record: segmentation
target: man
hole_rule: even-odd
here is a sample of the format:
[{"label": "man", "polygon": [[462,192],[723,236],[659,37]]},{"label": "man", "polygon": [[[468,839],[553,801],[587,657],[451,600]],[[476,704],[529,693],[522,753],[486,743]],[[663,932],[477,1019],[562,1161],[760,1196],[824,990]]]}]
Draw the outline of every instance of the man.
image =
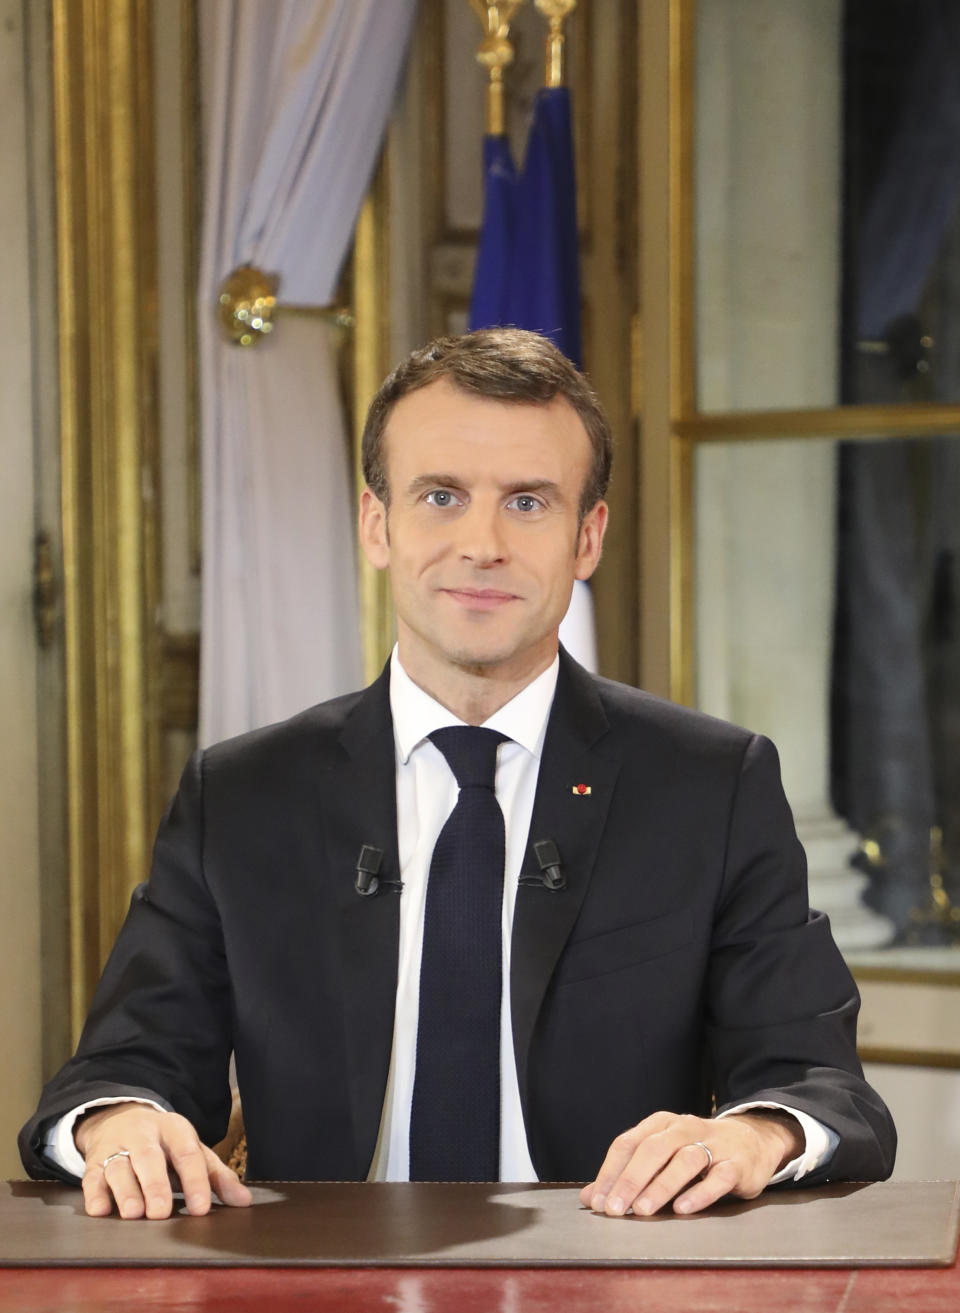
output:
[{"label": "man", "polygon": [[[229,1110],[228,1061],[235,1052],[252,1178],[584,1179],[583,1204],[610,1214],[700,1210],[726,1194],[752,1198],[773,1180],[887,1176],[896,1138],[885,1106],[863,1080],[855,1052],[856,990],[820,915],[807,913],[804,864],[770,744],[754,735],[587,674],[558,649],[558,631],[575,579],[589,579],[602,553],[611,447],[608,424],[585,380],[545,339],[517,330],[491,330],[436,342],[401,364],[373,400],[364,435],[360,539],[374,567],[390,570],[399,639],[389,667],[371,688],[196,755],[160,829],[150,881],[136,891],[75,1057],[49,1085],[20,1145],[29,1172],[81,1179],[88,1213],[156,1217],[170,1214],[169,1164],[193,1213],[208,1211],[211,1186],[227,1204],[247,1204],[251,1195],[205,1146],[223,1135]],[[462,753],[486,755],[486,780]]]}]

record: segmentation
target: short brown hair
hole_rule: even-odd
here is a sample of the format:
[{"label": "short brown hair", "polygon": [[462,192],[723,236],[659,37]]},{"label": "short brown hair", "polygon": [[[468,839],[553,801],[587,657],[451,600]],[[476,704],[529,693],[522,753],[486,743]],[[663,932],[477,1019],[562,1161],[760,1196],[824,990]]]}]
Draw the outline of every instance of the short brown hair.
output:
[{"label": "short brown hair", "polygon": [[547,404],[558,396],[568,401],[583,422],[592,447],[592,462],[580,496],[580,519],[605,495],[609,481],[613,442],[609,423],[600,402],[585,377],[545,336],[514,328],[481,329],[461,336],[439,337],[403,360],[384,381],[369,407],[361,442],[362,468],[366,483],[384,505],[389,505],[389,489],[383,438],[392,409],[401,398],[441,378],[448,378],[455,386],[470,394],[518,404]]}]

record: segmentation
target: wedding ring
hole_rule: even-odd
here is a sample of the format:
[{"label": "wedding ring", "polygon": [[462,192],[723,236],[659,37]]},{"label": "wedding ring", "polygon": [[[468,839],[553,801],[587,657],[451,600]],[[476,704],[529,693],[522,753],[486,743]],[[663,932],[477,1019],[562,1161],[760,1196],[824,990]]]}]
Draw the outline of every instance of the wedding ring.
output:
[{"label": "wedding ring", "polygon": [[100,1165],[101,1171],[105,1173],[107,1165],[117,1159],[125,1158],[130,1159],[130,1151],[126,1150],[121,1150],[110,1154],[103,1161]]},{"label": "wedding ring", "polygon": [[702,1174],[704,1174],[710,1170],[714,1161],[713,1154],[707,1145],[701,1141],[696,1141],[693,1146],[703,1150],[707,1158],[707,1162]]}]

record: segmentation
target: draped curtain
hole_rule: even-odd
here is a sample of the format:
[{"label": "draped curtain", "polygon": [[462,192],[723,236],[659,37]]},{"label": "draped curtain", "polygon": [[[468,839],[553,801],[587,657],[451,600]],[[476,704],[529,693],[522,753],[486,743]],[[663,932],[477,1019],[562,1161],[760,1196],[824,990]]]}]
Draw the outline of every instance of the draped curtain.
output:
[{"label": "draped curtain", "polygon": [[248,264],[279,277],[279,302],[320,307],[333,299],[339,274],[383,135],[416,6],[411,0],[200,0],[205,140],[205,195],[199,295],[199,321],[203,496],[203,579],[200,740],[208,743],[287,716],[303,707],[358,686],[362,679],[349,447],[328,325],[318,316],[280,315],[273,334],[251,349],[227,344],[220,336],[216,314],[219,285],[235,267]]}]

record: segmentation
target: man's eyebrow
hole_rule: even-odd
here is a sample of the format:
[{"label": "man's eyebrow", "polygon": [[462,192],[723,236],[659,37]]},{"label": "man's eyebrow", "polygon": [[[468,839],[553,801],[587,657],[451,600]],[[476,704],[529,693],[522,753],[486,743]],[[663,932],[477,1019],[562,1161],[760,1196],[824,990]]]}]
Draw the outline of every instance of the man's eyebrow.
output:
[{"label": "man's eyebrow", "polygon": [[[539,479],[534,478],[529,480],[516,480],[499,486],[505,495],[516,495],[524,493],[542,493],[557,501],[563,501],[562,489],[555,481],[543,478]],[[463,485],[459,477],[451,473],[434,472],[419,475],[412,479],[407,489],[408,494],[415,495],[436,488],[445,488],[462,489]]]},{"label": "man's eyebrow", "polygon": [[436,488],[455,488],[460,489],[462,486],[460,480],[454,475],[450,473],[437,472],[422,474],[413,478],[407,488],[407,492],[415,495]]},{"label": "man's eyebrow", "polygon": [[509,494],[534,493],[545,493],[555,500],[563,500],[563,494],[560,485],[554,481],[546,479],[535,479],[524,481],[517,481],[509,484],[501,485],[504,492]]}]

